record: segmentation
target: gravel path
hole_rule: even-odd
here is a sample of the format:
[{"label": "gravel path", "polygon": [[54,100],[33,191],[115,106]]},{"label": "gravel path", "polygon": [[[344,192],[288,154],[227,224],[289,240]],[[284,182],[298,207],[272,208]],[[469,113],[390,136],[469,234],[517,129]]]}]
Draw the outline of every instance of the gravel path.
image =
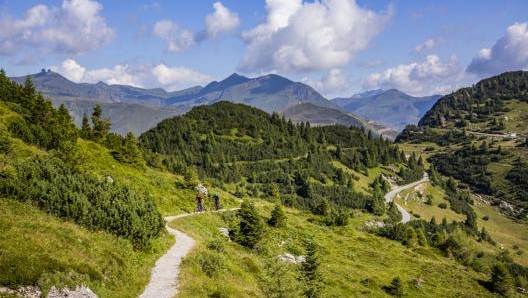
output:
[{"label": "gravel path", "polygon": [[[179,292],[179,286],[178,281],[179,269],[182,258],[186,256],[191,250],[195,243],[194,239],[182,232],[166,225],[168,232],[176,237],[176,243],[157,261],[155,266],[152,270],[151,278],[149,283],[139,298],[170,298],[176,296]],[[197,215],[203,213],[189,213],[173,216],[164,217],[167,223],[179,218]],[[233,211],[240,208],[233,208],[231,209],[223,209],[215,212]]]},{"label": "gravel path", "polygon": [[[402,186],[398,186],[394,188],[385,195],[384,198],[387,203],[392,201],[393,197],[400,192],[406,189],[415,187],[416,186],[422,183],[429,181],[428,174],[424,172],[424,175],[422,179],[409,184],[407,184]],[[402,221],[400,222],[405,223],[410,221],[411,217],[408,211],[406,210],[401,206],[397,204],[396,205],[397,209],[399,210],[402,215]]]}]

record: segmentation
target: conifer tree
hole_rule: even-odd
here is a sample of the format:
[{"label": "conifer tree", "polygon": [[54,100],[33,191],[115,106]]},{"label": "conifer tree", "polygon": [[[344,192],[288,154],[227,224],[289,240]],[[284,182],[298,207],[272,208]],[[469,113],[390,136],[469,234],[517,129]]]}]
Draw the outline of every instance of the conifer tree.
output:
[{"label": "conifer tree", "polygon": [[264,234],[264,224],[253,203],[246,200],[242,203],[237,215],[240,221],[239,226],[238,232],[236,234],[235,240],[241,244],[249,248],[254,248],[262,238]]},{"label": "conifer tree", "polygon": [[312,239],[306,241],[305,247],[306,251],[305,261],[301,265],[301,280],[304,284],[304,289],[303,293],[305,298],[316,298],[321,297],[321,292],[323,284],[321,274],[319,269],[320,263],[319,254],[319,250],[317,244]]},{"label": "conifer tree", "polygon": [[98,104],[97,103],[94,107],[91,119],[92,120],[93,128],[93,137],[94,141],[99,142],[103,141],[106,137],[106,135],[110,132],[111,126],[110,119],[107,118],[105,119],[102,118],[102,107]]},{"label": "conifer tree", "polygon": [[83,115],[81,129],[80,133],[80,137],[86,140],[90,140],[92,137],[92,129],[90,125],[89,120],[85,112]]},{"label": "conifer tree", "polygon": [[284,227],[286,224],[286,216],[283,209],[281,205],[277,203],[271,213],[271,216],[268,221],[268,225],[279,228]]}]

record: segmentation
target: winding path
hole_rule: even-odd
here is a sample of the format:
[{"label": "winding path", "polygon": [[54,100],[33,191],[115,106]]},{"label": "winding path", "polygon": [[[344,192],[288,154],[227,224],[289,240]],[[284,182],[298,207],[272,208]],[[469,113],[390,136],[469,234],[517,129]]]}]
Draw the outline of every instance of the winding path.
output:
[{"label": "winding path", "polygon": [[[194,239],[181,231],[166,225],[168,232],[176,237],[176,243],[156,262],[155,266],[152,270],[151,278],[149,283],[139,298],[170,298],[176,296],[179,292],[179,288],[178,280],[179,270],[182,258],[186,256],[193,247],[195,243]],[[406,185],[395,187],[384,196],[385,202],[391,202],[394,196],[398,193],[406,189],[414,187],[429,180],[427,173],[425,173],[422,179]],[[400,205],[396,204],[397,208],[402,214],[402,224],[410,221],[410,214]],[[164,217],[167,223],[179,218],[201,214],[202,213],[189,213],[180,215]],[[216,212],[234,211],[240,208],[234,208],[230,209],[223,209]]]},{"label": "winding path", "polygon": [[[387,203],[391,202],[394,196],[400,192],[406,189],[412,188],[422,183],[429,181],[428,173],[424,172],[423,178],[420,180],[402,186],[398,186],[394,188],[385,195],[384,198]],[[401,223],[405,223],[410,221],[411,217],[408,211],[406,210],[401,206],[395,203],[397,208],[400,212],[402,214],[402,218]]]},{"label": "winding path", "polygon": [[[176,296],[179,292],[179,288],[178,277],[180,270],[179,270],[182,259],[188,254],[193,247],[195,243],[194,239],[181,231],[173,228],[171,228],[167,223],[166,228],[168,232],[176,237],[176,242],[162,257],[158,259],[153,269],[149,283],[139,298],[170,298]],[[197,215],[203,213],[189,213],[178,215],[165,217],[165,221],[168,223],[176,219],[184,217]],[[233,208],[231,209],[223,209],[214,212],[234,211],[240,208]]]}]

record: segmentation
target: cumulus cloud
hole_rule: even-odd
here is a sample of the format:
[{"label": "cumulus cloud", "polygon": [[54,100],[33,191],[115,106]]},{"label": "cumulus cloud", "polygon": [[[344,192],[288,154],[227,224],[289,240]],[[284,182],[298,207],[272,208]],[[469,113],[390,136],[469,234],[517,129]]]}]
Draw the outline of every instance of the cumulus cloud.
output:
[{"label": "cumulus cloud", "polygon": [[339,69],[332,69],[326,73],[322,76],[320,80],[315,80],[308,78],[302,79],[302,82],[312,87],[320,93],[326,96],[332,96],[339,93],[343,92],[348,91],[349,85],[349,77]]},{"label": "cumulus cloud", "polygon": [[186,50],[195,45],[195,39],[194,34],[192,31],[182,28],[177,24],[169,20],[162,20],[155,23],[153,31],[155,36],[159,37],[167,43],[167,50],[171,52],[181,52]]},{"label": "cumulus cloud", "polygon": [[105,19],[99,14],[103,7],[99,2],[88,0],[63,0],[61,7],[49,7],[45,5],[37,5],[27,10],[22,18],[17,18],[7,15],[0,20],[0,55],[16,54],[24,49],[30,49],[39,48],[46,51],[57,51],[65,53],[76,54],[98,49],[114,39],[114,30],[107,25]]},{"label": "cumulus cloud", "polygon": [[150,65],[130,65],[126,64],[122,65],[118,64],[110,68],[102,68],[89,70],[82,66],[76,61],[72,59],[67,59],[57,66],[49,67],[54,71],[75,82],[80,83],[78,82],[96,83],[100,81],[110,84],[114,84],[127,85],[144,88],[148,88],[161,87],[169,91],[179,90],[193,86],[207,83],[213,80],[211,76],[203,74],[194,70],[182,67],[170,67],[164,64]]},{"label": "cumulus cloud", "polygon": [[227,8],[220,2],[215,2],[213,5],[215,11],[211,14],[207,15],[205,19],[206,29],[207,35],[213,38],[223,33],[229,32],[235,29],[240,25],[240,21],[237,13],[232,12]]},{"label": "cumulus cloud", "polygon": [[54,71],[59,73],[70,80],[77,83],[81,82],[86,71],[86,68],[85,68],[78,64],[75,60],[71,59],[68,59],[64,61],[58,66],[53,66],[50,68]]},{"label": "cumulus cloud", "polygon": [[433,49],[434,48],[438,46],[442,43],[442,40],[440,39],[434,39],[430,38],[432,39],[428,39],[422,43],[418,45],[414,48],[414,52],[417,53],[419,53],[425,50]]},{"label": "cumulus cloud", "polygon": [[472,60],[467,69],[467,71],[483,76],[495,75],[506,71],[524,69],[528,69],[528,23],[516,23],[508,27],[505,35],[498,40],[491,48],[482,48]]},{"label": "cumulus cloud", "polygon": [[190,69],[182,67],[169,67],[163,64],[158,64],[151,69],[151,73],[155,79],[157,83],[164,87],[168,90],[177,90],[188,87],[193,86],[204,84],[213,80],[211,76],[203,74],[197,71]]},{"label": "cumulus cloud", "polygon": [[363,87],[365,90],[378,89],[378,88],[385,89],[395,88],[416,96],[430,95],[439,93],[444,94],[457,88],[459,85],[464,83],[464,72],[455,56],[444,63],[437,55],[428,55],[424,61],[419,63],[402,64],[388,69],[382,72],[369,75],[363,82]]},{"label": "cumulus cloud", "polygon": [[355,54],[367,48],[371,41],[384,29],[392,14],[391,9],[384,13],[379,13],[359,7],[354,0],[317,0],[313,2],[304,2],[300,0],[266,0],[266,6],[268,13],[266,21],[241,35],[246,44],[246,52],[239,66],[242,71],[267,71],[274,70],[284,72],[295,71],[328,70],[340,67],[346,64],[353,58]]},{"label": "cumulus cloud", "polygon": [[154,24],[153,32],[155,36],[165,41],[167,45],[167,51],[176,53],[183,52],[207,39],[214,39],[237,28],[240,24],[238,14],[231,11],[220,2],[216,2],[213,4],[214,12],[205,16],[205,24],[206,28],[197,33],[182,27],[175,22],[168,20],[163,20],[159,21]]}]

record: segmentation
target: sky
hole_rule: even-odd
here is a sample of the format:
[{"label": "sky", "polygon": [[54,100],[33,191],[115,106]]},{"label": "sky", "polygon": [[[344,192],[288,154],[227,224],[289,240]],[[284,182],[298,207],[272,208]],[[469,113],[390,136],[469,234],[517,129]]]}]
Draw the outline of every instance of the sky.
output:
[{"label": "sky", "polygon": [[0,0],[0,66],[10,76],[24,76],[45,69],[51,69],[76,82],[123,84],[146,88],[162,88],[173,91],[221,80],[235,72],[250,78],[272,73],[310,85],[327,98],[344,97],[367,90],[396,88],[414,96],[444,94],[506,71],[528,69],[528,1],[524,0],[301,0],[224,0],[220,1],[160,0],[154,1],[118,0]]}]

